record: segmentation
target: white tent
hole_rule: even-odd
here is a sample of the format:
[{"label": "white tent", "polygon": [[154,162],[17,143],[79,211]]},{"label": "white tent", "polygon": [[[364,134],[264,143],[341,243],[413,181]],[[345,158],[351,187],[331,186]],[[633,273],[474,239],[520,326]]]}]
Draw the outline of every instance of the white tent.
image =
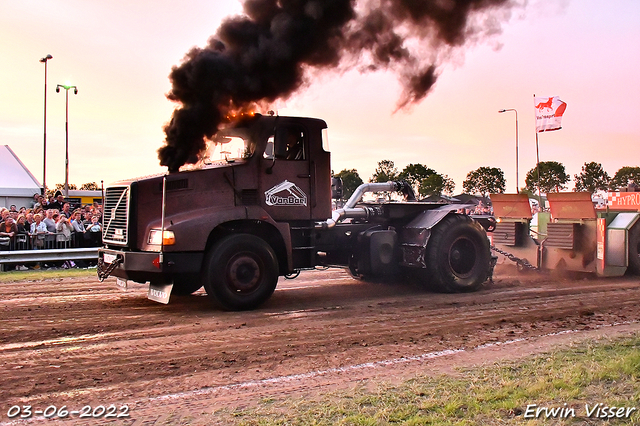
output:
[{"label": "white tent", "polygon": [[35,193],[41,193],[41,185],[11,149],[8,145],[0,145],[0,207],[8,207],[14,203],[19,209],[21,206],[30,207]]}]

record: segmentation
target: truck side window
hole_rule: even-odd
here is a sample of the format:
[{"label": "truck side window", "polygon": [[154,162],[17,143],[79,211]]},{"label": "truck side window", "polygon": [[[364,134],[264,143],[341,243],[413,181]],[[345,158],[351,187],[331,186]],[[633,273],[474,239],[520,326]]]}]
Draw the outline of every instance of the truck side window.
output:
[{"label": "truck side window", "polygon": [[275,146],[276,150],[276,158],[290,160],[306,160],[305,143],[306,136],[303,129],[299,127],[284,127],[279,129],[276,138]]},{"label": "truck side window", "polygon": [[263,156],[265,159],[272,160],[274,159],[274,137],[273,135],[268,138],[266,147]]}]

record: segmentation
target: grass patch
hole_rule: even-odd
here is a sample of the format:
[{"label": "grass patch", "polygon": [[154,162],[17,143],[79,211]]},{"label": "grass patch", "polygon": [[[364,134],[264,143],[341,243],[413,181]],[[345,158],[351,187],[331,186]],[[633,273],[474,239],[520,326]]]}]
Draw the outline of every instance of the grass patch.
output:
[{"label": "grass patch", "polygon": [[[272,397],[251,409],[225,410],[214,416],[225,423],[241,425],[376,425],[526,425],[549,424],[577,425],[590,424],[640,424],[640,335],[628,338],[609,341],[586,342],[568,349],[516,362],[505,362],[484,368],[464,369],[459,376],[418,377],[398,385],[383,384],[373,391],[361,388],[325,394],[311,399],[292,399],[278,400]],[[637,407],[629,418],[606,420],[587,416],[585,403],[592,407],[598,403],[619,407]],[[544,411],[539,419],[524,418],[529,403],[541,407],[574,410],[575,417],[561,418],[557,416],[545,419]]]},{"label": "grass patch", "polygon": [[0,283],[4,283],[24,281],[41,281],[50,279],[71,278],[81,277],[83,278],[96,276],[96,268],[85,269],[77,268],[73,268],[71,269],[59,269],[39,270],[17,271],[6,271],[0,272]]}]

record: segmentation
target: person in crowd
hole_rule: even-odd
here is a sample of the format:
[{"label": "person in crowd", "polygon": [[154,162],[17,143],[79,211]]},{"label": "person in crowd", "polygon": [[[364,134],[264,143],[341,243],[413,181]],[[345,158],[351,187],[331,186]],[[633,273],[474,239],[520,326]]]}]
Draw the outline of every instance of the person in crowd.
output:
[{"label": "person in crowd", "polygon": [[5,221],[7,217],[11,216],[9,210],[3,207],[4,208],[0,208],[0,223]]},{"label": "person in crowd", "polygon": [[34,223],[34,213],[30,211],[27,211],[25,215],[26,222],[26,226],[27,224],[29,229],[30,229],[31,224]]},{"label": "person in crowd", "polygon": [[[16,236],[19,236],[20,240],[16,237],[15,248],[19,250],[29,249],[29,237],[30,225],[26,221],[26,217],[23,215],[19,215],[16,224],[17,228],[17,232]],[[20,264],[16,266],[16,270],[26,270],[30,269],[24,265]]]},{"label": "person in crowd", "polygon": [[42,209],[46,207],[47,203],[46,204],[46,199],[43,195],[39,195],[38,197],[38,201],[34,204],[33,208],[35,209],[40,208]]},{"label": "person in crowd", "polygon": [[18,212],[17,208],[15,204],[11,204],[9,209],[10,213],[17,212]]},{"label": "person in crowd", "polygon": [[54,209],[47,209],[46,212],[46,216],[43,220],[46,226],[49,233],[55,233],[56,231],[56,219],[53,217],[57,214]]},{"label": "person in crowd", "polygon": [[83,225],[85,228],[92,223],[91,222],[92,215],[91,211],[86,211],[85,209],[84,216]]},{"label": "person in crowd", "polygon": [[86,227],[87,231],[92,232],[101,232],[101,225],[100,225],[98,216],[92,216],[91,219],[91,224]]},{"label": "person in crowd", "polygon": [[[17,226],[13,217],[9,215],[5,218],[5,220],[0,223],[0,235],[13,237],[17,231]],[[7,235],[7,234],[11,234],[12,235]]]},{"label": "person in crowd", "polygon": [[98,221],[98,223],[102,225],[102,218],[101,211],[99,210],[94,210],[92,214],[92,220],[94,216],[95,217],[96,217]]},{"label": "person in crowd", "polygon": [[33,196],[33,198],[30,203],[30,207],[33,208],[34,208],[37,203],[39,203],[39,199],[41,196],[42,195],[38,193],[34,193]]},{"label": "person in crowd", "polygon": [[71,223],[73,230],[73,238],[75,247],[80,247],[84,246],[84,235],[86,231],[85,227],[82,221],[82,210],[78,209],[73,214]]},{"label": "person in crowd", "polygon": [[90,224],[86,226],[85,239],[90,242],[91,246],[97,247],[101,245],[101,238],[102,232],[101,234],[102,229],[97,216],[92,216]]},{"label": "person in crowd", "polygon": [[55,209],[59,211],[62,211],[64,202],[64,197],[60,191],[56,192],[56,197],[55,201],[48,206],[49,209]]},{"label": "person in crowd", "polygon": [[71,236],[73,229],[72,225],[69,222],[66,216],[60,215],[58,220],[56,224],[56,234],[57,232],[56,239],[59,246],[68,247],[68,244],[71,240]]},{"label": "person in crowd", "polygon": [[20,234],[28,234],[30,230],[30,224],[27,223],[25,215],[19,215],[16,223],[17,227],[17,233]]},{"label": "person in crowd", "polygon": [[61,214],[65,216],[68,220],[69,218],[70,220],[72,213],[70,209],[70,205],[68,202],[64,202],[62,206],[62,209]]},{"label": "person in crowd", "polygon": [[11,216],[7,216],[5,220],[0,224],[0,249],[7,250],[13,249],[14,242],[14,238],[17,233],[17,226],[14,220]]},{"label": "person in crowd", "polygon": [[46,224],[42,220],[42,214],[38,213],[34,215],[34,222],[31,226],[31,233],[34,239],[33,246],[34,249],[38,248],[42,248],[44,246],[44,242],[45,236],[49,233]]}]

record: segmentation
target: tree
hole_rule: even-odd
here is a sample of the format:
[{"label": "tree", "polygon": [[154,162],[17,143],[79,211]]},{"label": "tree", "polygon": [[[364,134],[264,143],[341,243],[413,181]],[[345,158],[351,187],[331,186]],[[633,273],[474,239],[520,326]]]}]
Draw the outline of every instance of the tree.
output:
[{"label": "tree", "polygon": [[81,185],[80,190],[100,190],[100,188],[97,184],[96,182],[89,182]]},{"label": "tree", "polygon": [[[540,189],[542,193],[557,192],[566,189],[566,184],[570,181],[570,176],[566,174],[564,165],[561,163],[553,161],[539,162],[540,174]],[[538,171],[536,166],[527,173],[525,181],[527,189],[534,193],[537,193],[538,183]]]},{"label": "tree", "polygon": [[398,176],[398,180],[404,180],[410,183],[414,190],[414,191],[418,192],[422,182],[425,179],[436,173],[433,169],[427,167],[421,164],[417,163],[418,164],[410,164],[406,166]]},{"label": "tree", "polygon": [[369,181],[374,182],[380,183],[384,182],[397,180],[399,174],[397,169],[393,161],[389,160],[383,160],[378,162],[378,166],[375,170],[373,175]]},{"label": "tree", "polygon": [[422,196],[428,196],[435,195],[439,196],[444,193],[448,195],[452,195],[455,188],[455,182],[446,175],[442,175],[435,172],[429,176],[421,181],[419,189],[419,194]]},{"label": "tree", "polygon": [[345,169],[334,175],[336,177],[341,178],[343,183],[343,199],[349,199],[355,190],[359,185],[364,184],[358,173],[356,169]]},{"label": "tree", "polygon": [[614,176],[611,180],[609,184],[609,190],[618,190],[627,187],[632,180],[636,185],[640,185],[640,167],[624,166],[618,170]]},{"label": "tree", "polygon": [[468,173],[466,179],[463,183],[464,192],[470,194],[479,194],[485,197],[492,193],[504,193],[506,188],[506,183],[503,171],[499,168],[483,166]]},{"label": "tree", "polygon": [[574,175],[575,181],[575,187],[574,191],[586,191],[594,194],[597,191],[605,191],[608,189],[610,178],[607,172],[603,170],[601,163],[591,162],[585,162],[583,166],[580,174]]},{"label": "tree", "polygon": [[[56,185],[55,183],[55,188],[48,190],[47,193],[49,195],[55,195],[55,193],[59,191],[62,193],[64,192],[64,183],[57,183]],[[70,183],[69,186],[69,190],[77,190],[77,186],[74,184]]]}]

